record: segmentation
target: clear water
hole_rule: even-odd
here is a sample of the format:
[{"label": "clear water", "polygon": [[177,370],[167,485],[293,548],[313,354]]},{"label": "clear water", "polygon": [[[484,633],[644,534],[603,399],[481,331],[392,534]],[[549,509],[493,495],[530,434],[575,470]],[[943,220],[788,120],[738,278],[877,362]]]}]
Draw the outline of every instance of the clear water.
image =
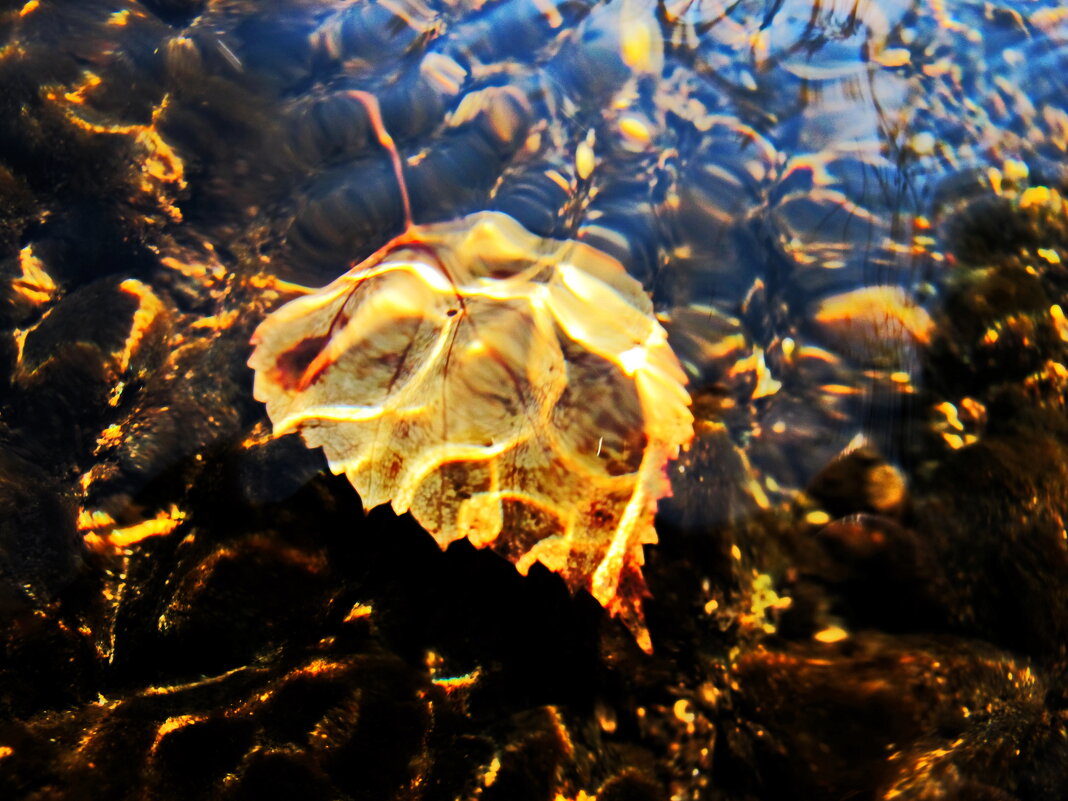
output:
[{"label": "clear water", "polygon": [[[219,775],[189,773],[206,798],[252,787],[259,744],[289,737],[282,684],[345,675],[338,698],[380,681],[344,667],[373,647],[390,654],[389,679],[411,668],[418,704],[463,685],[485,717],[454,709],[457,735],[426,760],[384,734],[383,788],[437,787],[458,798],[498,769],[463,750],[475,741],[503,754],[540,726],[521,716],[534,707],[568,713],[599,778],[551,789],[577,798],[617,775],[600,739],[640,752],[675,798],[850,797],[966,798],[976,787],[1021,798],[1061,798],[1067,649],[1068,345],[1068,14],[1059,2],[505,0],[72,3],[31,0],[0,11],[0,273],[3,279],[0,418],[0,605],[8,664],[0,662],[0,704],[25,740],[0,740],[0,790],[75,786],[98,761],[123,780],[114,797],[174,797],[172,777],[218,752]],[[247,365],[256,326],[294,296],[329,283],[405,233],[424,232],[410,252],[426,256],[429,226],[457,227],[438,263],[465,263],[465,222],[486,211],[510,216],[537,240],[578,240],[627,270],[618,293],[651,332],[663,327],[688,383],[694,442],[665,468],[675,496],[660,499],[657,546],[646,549],[648,657],[604,613],[538,567],[521,581],[508,564],[458,542],[442,554],[414,522],[378,512],[364,518],[354,491],[296,436],[275,438]],[[657,406],[639,402],[622,348],[610,372],[590,359],[560,412],[561,463],[617,457],[606,483],[638,464]],[[538,405],[489,386],[528,362],[501,322],[495,374],[449,392],[480,436],[511,430],[507,411]],[[365,755],[353,778],[310,747],[302,751],[329,797],[361,796],[360,782],[378,769]],[[369,344],[392,343],[368,371],[389,394],[415,341],[400,324]],[[516,512],[497,551],[515,562],[560,521]],[[589,564],[559,548],[544,561],[575,589],[587,586]],[[438,496],[419,497],[427,521],[470,500],[440,475]],[[563,498],[590,496],[578,468],[537,474]],[[561,345],[574,365],[616,332],[604,325]],[[101,723],[134,707],[148,735],[125,740],[132,725]],[[347,710],[316,731],[359,731],[359,716]],[[447,288],[424,311],[452,319]],[[399,423],[375,434],[389,444],[411,433]],[[533,341],[552,325],[538,316],[523,335]],[[480,262],[467,275],[473,288],[493,272]],[[548,773],[575,776],[573,753]],[[231,751],[196,729],[207,719]],[[522,390],[546,405],[535,375]],[[166,738],[184,730],[200,750]],[[630,572],[630,601],[645,586]]]}]

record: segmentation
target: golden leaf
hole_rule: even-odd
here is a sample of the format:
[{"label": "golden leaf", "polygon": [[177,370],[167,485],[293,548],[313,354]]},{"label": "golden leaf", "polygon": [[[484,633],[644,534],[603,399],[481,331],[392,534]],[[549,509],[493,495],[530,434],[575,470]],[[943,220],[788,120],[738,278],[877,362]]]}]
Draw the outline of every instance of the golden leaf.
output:
[{"label": "golden leaf", "polygon": [[411,512],[443,548],[461,537],[506,556],[524,574],[536,561],[562,576],[572,591],[584,588],[631,629],[643,649],[652,649],[641,611],[643,544],[656,542],[653,520],[658,499],[671,493],[664,467],[693,438],[693,424],[683,372],[641,286],[616,260],[582,242],[538,238],[505,214],[483,211],[453,222],[414,226],[325,288],[292,301],[271,314],[254,333],[255,398],[265,402],[277,436],[298,429],[309,447],[323,447],[332,471],[346,474],[368,509],[389,501],[397,513]]}]

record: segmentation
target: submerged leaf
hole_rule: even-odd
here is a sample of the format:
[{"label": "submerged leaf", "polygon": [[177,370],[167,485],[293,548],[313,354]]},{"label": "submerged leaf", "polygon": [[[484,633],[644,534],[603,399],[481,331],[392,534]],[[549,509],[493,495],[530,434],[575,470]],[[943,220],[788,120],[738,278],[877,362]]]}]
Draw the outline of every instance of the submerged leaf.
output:
[{"label": "submerged leaf", "polygon": [[641,614],[643,545],[657,541],[653,523],[657,500],[671,492],[664,468],[692,438],[693,424],[682,370],[642,288],[617,261],[584,243],[537,238],[508,215],[484,211],[453,222],[413,227],[322,290],[290,302],[270,315],[254,334],[255,398],[265,402],[277,435],[298,429],[309,447],[322,447],[334,472],[346,474],[368,509],[388,501],[397,513],[411,512],[443,548],[461,537],[506,556],[524,574],[537,561],[561,575],[573,591],[583,587],[630,628],[644,649],[652,648]]}]

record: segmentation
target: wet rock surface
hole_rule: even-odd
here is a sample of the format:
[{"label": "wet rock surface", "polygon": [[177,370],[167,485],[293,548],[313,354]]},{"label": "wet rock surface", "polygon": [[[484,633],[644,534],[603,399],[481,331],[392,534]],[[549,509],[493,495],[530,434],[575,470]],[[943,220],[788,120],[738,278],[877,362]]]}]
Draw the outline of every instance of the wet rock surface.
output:
[{"label": "wet rock surface", "polygon": [[[75,2],[0,2],[0,797],[16,799],[707,799],[1062,799],[1067,782],[1068,370],[1066,164],[1065,14],[1053,4],[687,4],[571,3]],[[400,152],[416,221],[450,220],[482,208],[506,212],[537,235],[578,238],[620,260],[649,293],[690,379],[697,438],[669,471],[675,495],[659,504],[658,545],[645,549],[650,656],[596,602],[537,565],[524,578],[504,559],[460,541],[443,552],[411,518],[362,509],[358,495],[293,435],[274,439],[246,366],[251,332],[294,288],[326,283],[399,232],[404,210],[391,167],[353,90],[373,93]]]}]

